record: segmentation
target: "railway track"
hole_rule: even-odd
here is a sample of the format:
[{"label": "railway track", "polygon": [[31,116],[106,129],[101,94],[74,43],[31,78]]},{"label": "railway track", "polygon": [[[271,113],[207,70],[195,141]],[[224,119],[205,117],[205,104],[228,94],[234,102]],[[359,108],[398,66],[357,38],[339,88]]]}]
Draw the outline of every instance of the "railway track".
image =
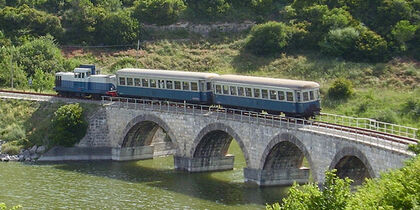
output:
[{"label": "railway track", "polygon": [[[277,123],[281,123],[279,121],[286,123],[293,123],[299,125],[310,125],[328,129],[347,132],[352,134],[363,135],[405,145],[413,144],[417,144],[418,140],[416,139],[389,133],[364,128],[348,126],[335,123],[320,121],[314,121],[297,118],[290,118],[274,115],[265,114],[244,110],[226,108],[222,108],[218,106],[205,106],[192,104],[147,100],[128,98],[118,98],[120,103],[134,103],[152,106],[170,106],[176,109],[185,109],[194,110],[199,107],[201,112],[205,111],[206,112],[219,113],[233,115],[237,117],[241,115],[246,117],[250,117],[268,120],[271,120]],[[5,90],[0,90],[0,92],[14,94],[42,96],[65,98],[89,101],[98,101],[100,100],[72,97],[65,97],[54,94],[37,93],[29,92]]]}]

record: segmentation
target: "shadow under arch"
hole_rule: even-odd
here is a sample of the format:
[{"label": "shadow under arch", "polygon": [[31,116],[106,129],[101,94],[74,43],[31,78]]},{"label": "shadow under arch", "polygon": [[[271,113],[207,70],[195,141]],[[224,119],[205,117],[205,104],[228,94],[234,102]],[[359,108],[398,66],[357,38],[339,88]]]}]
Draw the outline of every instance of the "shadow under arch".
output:
[{"label": "shadow under arch", "polygon": [[[206,156],[219,155],[225,155],[228,149],[232,139],[236,140],[244,156],[247,168],[250,164],[250,160],[249,153],[241,137],[229,126],[222,123],[211,123],[204,127],[198,134],[194,139],[192,146],[189,153],[190,157],[195,157],[199,156],[204,153],[199,151],[206,146],[211,146],[209,152],[205,153]],[[211,144],[210,140],[212,136],[220,138],[220,142],[219,140],[220,145],[216,146]]]},{"label": "shadow under arch", "polygon": [[298,161],[302,162],[304,157],[306,157],[306,158],[309,163],[309,167],[312,172],[312,176],[314,180],[314,181],[318,181],[317,172],[310,154],[304,144],[296,137],[292,134],[288,133],[282,133],[277,135],[269,142],[269,143],[264,151],[259,165],[260,165],[261,169],[265,169],[263,168],[268,166],[267,165],[268,161],[273,161],[269,159],[274,157],[273,156],[272,152],[278,149],[278,146],[282,144],[282,143],[287,145],[284,146],[291,146],[294,150],[295,148],[294,152],[301,152],[301,156]]},{"label": "shadow under arch", "polygon": [[359,185],[364,181],[364,178],[370,178],[375,177],[374,171],[369,161],[365,155],[358,149],[354,147],[344,147],[336,153],[329,167],[329,170],[337,169],[337,175],[341,178],[346,177],[351,172],[343,171],[347,169],[356,170],[348,177],[354,180],[354,184]]},{"label": "shadow under arch", "polygon": [[[159,127],[163,129],[169,137],[169,138],[177,152],[178,152],[178,143],[176,138],[172,131],[166,122],[165,122],[160,118],[154,115],[150,114],[145,114],[134,117],[129,123],[128,123],[122,133],[122,135],[118,143],[119,147],[122,147],[128,143],[126,142],[131,140],[129,138],[135,137],[135,136],[140,134],[140,128],[144,128],[146,127],[150,129],[151,130],[148,131],[153,133],[153,129],[159,128]],[[142,142],[143,144],[146,143],[150,143],[150,140],[144,140],[147,142]]]}]

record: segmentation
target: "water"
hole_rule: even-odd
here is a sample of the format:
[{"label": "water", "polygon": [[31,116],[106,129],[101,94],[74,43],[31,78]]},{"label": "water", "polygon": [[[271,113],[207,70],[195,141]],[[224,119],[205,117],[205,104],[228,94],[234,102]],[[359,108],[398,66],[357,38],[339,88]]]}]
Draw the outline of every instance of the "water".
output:
[{"label": "water", "polygon": [[235,155],[235,165],[234,170],[221,172],[195,173],[190,173],[174,170],[173,160],[172,156],[139,161],[123,162],[102,161],[98,162],[73,162],[42,164],[32,164],[11,162],[7,163],[0,163],[0,202],[4,202],[9,206],[21,204],[25,209],[55,208],[108,209],[264,209],[265,203],[277,202],[288,192],[286,187],[272,187],[260,188],[256,186],[243,183],[243,169],[245,162],[237,144],[233,143],[230,149],[230,153]]}]

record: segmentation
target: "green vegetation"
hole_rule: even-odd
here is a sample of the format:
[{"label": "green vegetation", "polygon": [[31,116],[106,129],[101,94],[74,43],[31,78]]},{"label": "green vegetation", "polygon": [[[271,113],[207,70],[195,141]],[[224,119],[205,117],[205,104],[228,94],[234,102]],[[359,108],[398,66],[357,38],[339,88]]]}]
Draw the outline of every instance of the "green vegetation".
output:
[{"label": "green vegetation", "polygon": [[420,195],[420,175],[418,172],[420,169],[420,157],[417,157],[407,162],[403,168],[382,174],[380,178],[372,179],[367,179],[366,182],[353,193],[350,192],[350,180],[346,179],[340,179],[332,172],[326,172],[326,181],[321,190],[316,184],[310,184],[302,186],[295,185],[288,191],[288,197],[284,198],[282,204],[267,205],[267,209],[349,209],[418,209],[420,205],[419,199]]},{"label": "green vegetation", "polygon": [[65,105],[60,107],[54,114],[52,121],[52,129],[50,135],[52,141],[52,145],[59,145],[69,147],[74,146],[74,144],[78,142],[85,134],[87,129],[87,121],[83,117],[83,108],[78,104],[71,104]]},{"label": "green vegetation", "polygon": [[348,99],[353,93],[353,89],[351,81],[341,78],[339,78],[333,82],[330,88],[328,89],[327,96],[332,99]]},{"label": "green vegetation", "polygon": [[13,206],[12,208],[8,208],[5,203],[0,203],[0,210],[15,210],[22,209],[22,206],[18,205],[19,206]]},{"label": "green vegetation", "polygon": [[[6,143],[2,145],[2,152],[10,154],[16,154],[23,148],[28,148],[34,145],[46,145],[53,146],[54,144],[53,138],[48,135],[54,129],[54,125],[51,119],[53,119],[55,115],[54,114],[63,104],[58,103],[38,102],[14,100],[0,100],[0,139],[6,141]],[[86,119],[95,109],[97,105],[89,104],[80,104],[83,109],[83,118]]]}]

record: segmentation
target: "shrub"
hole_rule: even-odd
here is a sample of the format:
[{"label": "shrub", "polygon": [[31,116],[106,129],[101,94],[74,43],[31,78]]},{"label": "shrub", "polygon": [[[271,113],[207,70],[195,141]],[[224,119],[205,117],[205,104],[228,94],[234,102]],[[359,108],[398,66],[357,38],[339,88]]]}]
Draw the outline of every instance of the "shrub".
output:
[{"label": "shrub", "polygon": [[353,89],[351,81],[342,78],[338,78],[340,79],[335,80],[332,85],[328,90],[328,94],[327,92],[328,97],[332,98],[333,99],[346,99],[350,97],[353,93]]},{"label": "shrub", "polygon": [[358,58],[360,60],[365,60],[373,62],[377,61],[381,61],[385,59],[387,56],[387,42],[379,35],[373,31],[369,30],[370,29],[363,28],[361,31],[359,38],[356,42],[356,46]]},{"label": "shrub", "polygon": [[51,146],[55,145],[59,145],[69,147],[73,146],[76,143],[85,135],[87,128],[87,123],[83,117],[83,110],[81,106],[77,103],[75,104],[63,105],[55,112],[52,121],[51,143],[50,142]]},{"label": "shrub", "polygon": [[252,28],[250,34],[247,39],[245,46],[245,49],[251,52],[256,55],[272,55],[283,51],[287,45],[290,38],[290,27],[285,24],[281,22],[276,22],[272,21],[266,23],[257,25]]},{"label": "shrub", "polygon": [[1,153],[6,154],[13,155],[17,155],[23,147],[24,146],[18,145],[20,144],[16,141],[12,141],[10,142],[9,142],[2,144],[1,149]]},{"label": "shrub", "polygon": [[355,44],[359,37],[359,33],[355,28],[351,27],[345,27],[347,28],[337,29],[333,29],[328,32],[323,41],[319,43],[321,50],[324,54],[327,54],[337,56],[342,56],[349,57],[353,54]]},{"label": "shrub", "polygon": [[139,22],[153,23],[161,25],[170,24],[176,22],[180,15],[186,8],[184,1],[180,0],[144,0],[135,2],[134,17],[138,19]]},{"label": "shrub", "polygon": [[227,1],[223,0],[185,0],[186,3],[189,11],[195,15],[193,16],[205,17],[211,19],[215,19],[215,17],[220,17],[224,15],[231,7],[231,6]]},{"label": "shrub", "polygon": [[98,37],[98,41],[104,44],[112,45],[119,44],[132,44],[138,39],[139,29],[140,28],[138,23],[135,19],[131,17],[130,13],[125,11],[120,11],[118,12],[112,13],[108,15],[97,25],[96,30]]}]

